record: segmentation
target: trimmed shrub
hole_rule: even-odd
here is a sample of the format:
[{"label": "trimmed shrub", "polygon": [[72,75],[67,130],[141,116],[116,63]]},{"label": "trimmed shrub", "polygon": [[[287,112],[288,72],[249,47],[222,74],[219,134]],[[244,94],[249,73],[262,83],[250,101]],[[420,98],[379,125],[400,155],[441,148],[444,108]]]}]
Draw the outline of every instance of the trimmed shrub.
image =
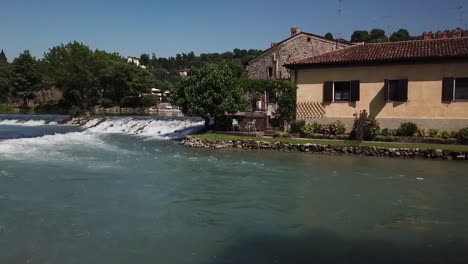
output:
[{"label": "trimmed shrub", "polygon": [[143,95],[141,99],[141,105],[144,107],[149,107],[157,105],[158,99],[159,98],[155,95]]},{"label": "trimmed shrub", "polygon": [[381,129],[380,136],[387,137],[391,136],[395,136],[395,131],[393,130],[391,130],[387,128],[386,128],[382,130]]},{"label": "trimmed shrub", "polygon": [[304,125],[304,126],[300,132],[301,136],[304,137],[309,137],[314,134],[321,133],[321,126],[319,123],[315,122],[312,124],[308,124]]},{"label": "trimmed shrub", "polygon": [[428,136],[432,138],[435,138],[439,136],[439,130],[435,129],[429,129],[428,132]]},{"label": "trimmed shrub", "polygon": [[293,121],[290,126],[290,132],[293,133],[301,133],[301,132],[304,128],[306,124],[307,123],[303,120],[295,120],[297,121]]},{"label": "trimmed shrub", "polygon": [[418,132],[417,133],[418,137],[425,137],[426,135],[426,130],[423,128],[418,128]]},{"label": "trimmed shrub", "polygon": [[334,123],[329,125],[330,133],[330,134],[335,135],[342,135],[346,133],[346,127],[344,123],[338,120]]},{"label": "trimmed shrub", "polygon": [[275,138],[291,138],[291,134],[290,134],[286,132],[275,132],[273,136]]},{"label": "trimmed shrub", "polygon": [[121,99],[120,104],[122,107],[126,107],[135,108],[140,106],[141,101],[139,97],[135,96],[128,96]]},{"label": "trimmed shrub", "polygon": [[412,122],[405,122],[400,125],[400,127],[397,132],[399,136],[409,136],[409,137],[413,136],[417,133],[418,133],[418,125]]},{"label": "trimmed shrub", "polygon": [[461,129],[457,134],[457,136],[458,140],[462,143],[468,143],[468,127]]},{"label": "trimmed shrub", "polygon": [[443,131],[440,135],[441,138],[446,139],[450,138],[450,133],[446,131]]}]

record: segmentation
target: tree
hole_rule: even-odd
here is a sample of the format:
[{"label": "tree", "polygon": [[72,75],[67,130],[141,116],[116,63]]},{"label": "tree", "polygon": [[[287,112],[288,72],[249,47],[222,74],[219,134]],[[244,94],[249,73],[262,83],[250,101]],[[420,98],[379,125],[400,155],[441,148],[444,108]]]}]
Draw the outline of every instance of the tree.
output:
[{"label": "tree", "polygon": [[284,80],[276,80],[274,86],[274,90],[276,94],[277,98],[278,108],[275,113],[276,117],[280,123],[283,123],[283,128],[286,130],[291,122],[295,119],[296,103],[296,96],[297,88],[296,84],[290,81]]},{"label": "tree", "polygon": [[6,56],[3,50],[3,48],[0,53],[0,66],[5,65],[9,64],[8,63],[7,57]]},{"label": "tree", "polygon": [[172,89],[171,98],[174,104],[182,108],[183,112],[189,115],[194,115],[202,117],[205,121],[205,129],[209,128],[209,123],[211,119],[217,116],[222,115],[226,112],[232,114],[240,110],[245,106],[243,98],[244,93],[239,79],[235,78],[234,74],[230,68],[225,64],[218,65],[209,63],[204,66],[199,68],[193,67],[190,72],[190,75],[181,79],[177,86]]},{"label": "tree", "polygon": [[78,106],[83,110],[87,110],[91,107],[97,104],[101,96],[101,88],[100,77],[104,75],[108,67],[115,63],[123,62],[123,59],[116,54],[111,54],[101,51],[93,51],[87,46],[81,43],[75,41],[66,45],[62,44],[51,49],[44,56],[43,62],[46,63],[48,72],[47,77],[50,83],[62,89],[65,99],[72,105]]},{"label": "tree", "polygon": [[22,53],[14,60],[12,68],[11,77],[11,82],[13,94],[23,99],[24,107],[27,107],[28,100],[33,99],[37,91],[41,89],[42,85],[42,78],[39,72],[38,67],[38,63],[36,59],[32,56],[28,50],[27,50]]},{"label": "tree", "polygon": [[370,42],[375,43],[379,43],[388,42],[388,38],[384,30],[375,28],[371,30],[369,36]]},{"label": "tree", "polygon": [[10,68],[11,68],[8,64],[6,65],[0,65],[0,102],[6,101],[8,98],[10,91]]},{"label": "tree", "polygon": [[357,30],[355,31],[354,31],[351,37],[351,42],[369,42],[369,32],[366,30]]},{"label": "tree", "polygon": [[334,37],[332,33],[329,32],[325,34],[325,38],[329,39],[330,40],[334,40]]},{"label": "tree", "polygon": [[149,54],[141,54],[140,57],[140,63],[145,66],[148,66],[149,64],[150,58]]},{"label": "tree", "polygon": [[394,42],[399,41],[406,41],[411,40],[411,37],[408,30],[404,29],[399,29],[398,31],[393,33],[390,38],[390,41]]}]

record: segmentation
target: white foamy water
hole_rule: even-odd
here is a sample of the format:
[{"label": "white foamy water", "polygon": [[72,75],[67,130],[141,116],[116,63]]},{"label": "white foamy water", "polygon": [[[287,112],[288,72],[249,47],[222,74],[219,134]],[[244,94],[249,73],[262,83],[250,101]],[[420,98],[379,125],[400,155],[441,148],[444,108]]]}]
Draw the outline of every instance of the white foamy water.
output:
[{"label": "white foamy water", "polygon": [[34,126],[53,125],[57,125],[57,122],[53,121],[52,122],[48,122],[44,120],[27,120],[9,119],[0,119],[0,125],[22,126]]},{"label": "white foamy water", "polygon": [[136,135],[160,139],[175,139],[182,138],[187,135],[199,131],[203,126],[203,121],[187,120],[170,120],[148,119],[122,118],[113,118],[109,119],[93,119],[82,127],[88,132],[95,133],[112,133]]}]

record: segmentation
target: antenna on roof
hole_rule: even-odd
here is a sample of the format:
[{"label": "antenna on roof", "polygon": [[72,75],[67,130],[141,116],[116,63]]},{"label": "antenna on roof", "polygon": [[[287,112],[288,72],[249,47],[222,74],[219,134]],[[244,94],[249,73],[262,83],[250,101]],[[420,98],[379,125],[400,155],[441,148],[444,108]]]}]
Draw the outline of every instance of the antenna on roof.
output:
[{"label": "antenna on roof", "polygon": [[[343,8],[343,0],[338,0],[338,7],[337,11],[338,15],[338,18],[342,18],[341,17],[342,12],[346,9]],[[342,37],[341,32],[338,32],[337,44],[338,43],[339,43]]]},{"label": "antenna on roof", "polygon": [[[458,6],[454,9],[458,10],[459,14],[459,18],[460,28],[463,28],[464,22],[464,17],[463,19],[464,13],[464,8],[463,1],[460,0]],[[466,23],[465,26],[466,28]]]}]

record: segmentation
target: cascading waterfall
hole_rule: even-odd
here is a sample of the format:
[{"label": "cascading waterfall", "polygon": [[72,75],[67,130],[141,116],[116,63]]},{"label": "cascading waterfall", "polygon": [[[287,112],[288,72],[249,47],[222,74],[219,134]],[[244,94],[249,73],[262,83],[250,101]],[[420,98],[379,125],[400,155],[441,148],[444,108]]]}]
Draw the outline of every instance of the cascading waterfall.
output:
[{"label": "cascading waterfall", "polygon": [[100,134],[112,133],[136,135],[162,139],[178,139],[190,134],[195,133],[203,128],[203,122],[198,119],[164,119],[123,117],[119,118],[113,117],[111,118],[98,118],[88,121],[83,127],[87,133],[102,133]]}]

